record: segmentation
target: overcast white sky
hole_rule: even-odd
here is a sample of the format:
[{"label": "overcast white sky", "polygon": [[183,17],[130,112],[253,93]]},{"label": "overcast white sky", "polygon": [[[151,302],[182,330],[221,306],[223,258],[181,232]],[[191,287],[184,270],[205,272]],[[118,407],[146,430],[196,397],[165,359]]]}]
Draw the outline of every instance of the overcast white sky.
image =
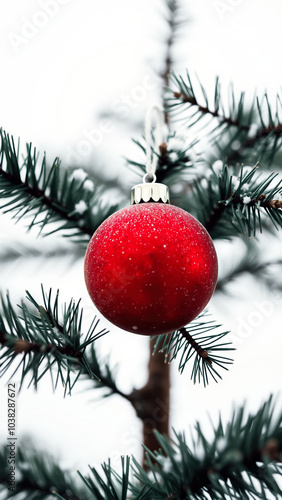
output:
[{"label": "overcast white sky", "polygon": [[[0,100],[1,126],[16,137],[21,136],[23,142],[30,141],[41,150],[46,150],[50,161],[58,154],[67,165],[75,153],[89,166],[94,164],[110,177],[117,175],[126,182],[127,173],[122,157],[132,155],[131,137],[134,133],[134,126],[143,120],[146,107],[159,99],[159,82],[153,71],[162,67],[163,41],[166,31],[161,14],[163,10],[163,1],[93,0],[78,1],[16,0],[9,2],[0,1],[1,66]],[[208,0],[183,1],[183,13],[191,19],[178,43],[175,55],[177,71],[184,72],[186,67],[198,74],[211,89],[217,74],[225,84],[232,80],[238,90],[263,91],[266,87],[274,95],[281,87],[281,29],[282,5],[279,0],[226,0],[227,10],[222,14],[219,10],[219,2]],[[245,299],[240,302],[232,298],[217,297],[212,304],[212,309],[240,341],[237,345],[236,363],[219,384],[212,384],[207,389],[192,386],[186,373],[180,377],[175,366],[173,370],[172,425],[178,430],[185,429],[197,419],[205,419],[207,411],[215,415],[221,410],[225,416],[229,416],[232,402],[241,403],[245,397],[253,410],[263,398],[279,390],[282,372],[280,355],[281,349],[281,324],[279,316],[280,303],[268,305],[256,327],[244,328],[250,318],[258,318],[257,311],[268,298],[264,290],[246,281],[234,288]],[[31,435],[37,444],[61,456],[65,464],[85,471],[88,463],[97,464],[111,456],[114,460],[121,454],[140,454],[140,425],[131,408],[117,397],[98,403],[88,402],[94,397],[77,386],[72,398],[63,399],[60,390],[53,396],[49,380],[43,380],[38,394],[26,389],[19,398],[18,419],[18,436]],[[93,313],[93,307],[84,288],[81,258],[71,264],[69,255],[50,261],[36,257],[0,264],[0,290],[10,289],[13,297],[18,300],[27,288],[38,296],[41,282],[56,289],[60,287],[64,299],[82,296],[88,320]],[[111,353],[114,362],[120,365],[119,380],[125,390],[144,383],[147,354],[146,339],[111,329],[111,334],[101,341],[102,354]],[[54,245],[71,248],[59,239],[41,241],[25,234],[23,228],[12,225],[9,218],[0,215],[0,243],[21,249],[19,241],[40,251]],[[99,145],[82,154],[82,142],[94,128],[102,138]],[[100,112],[115,109],[117,116],[109,133],[102,130]],[[118,105],[128,95],[127,118],[122,118]],[[3,383],[0,387],[1,409],[5,402],[6,388]],[[0,434],[5,439],[5,425],[1,419]]]}]

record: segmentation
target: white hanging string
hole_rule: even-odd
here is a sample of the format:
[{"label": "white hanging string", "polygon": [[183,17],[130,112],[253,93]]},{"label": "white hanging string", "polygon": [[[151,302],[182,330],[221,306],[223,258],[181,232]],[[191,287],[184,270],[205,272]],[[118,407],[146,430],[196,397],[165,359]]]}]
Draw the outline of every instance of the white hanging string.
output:
[{"label": "white hanging string", "polygon": [[154,106],[149,107],[146,114],[145,125],[146,156],[146,173],[143,177],[143,182],[156,182],[156,176],[155,174],[157,166],[158,157],[155,153],[156,149],[152,155],[152,117],[154,110],[156,113],[156,121],[155,140],[155,144],[157,148],[162,144],[163,140],[164,116],[163,109],[156,105],[152,105]]}]

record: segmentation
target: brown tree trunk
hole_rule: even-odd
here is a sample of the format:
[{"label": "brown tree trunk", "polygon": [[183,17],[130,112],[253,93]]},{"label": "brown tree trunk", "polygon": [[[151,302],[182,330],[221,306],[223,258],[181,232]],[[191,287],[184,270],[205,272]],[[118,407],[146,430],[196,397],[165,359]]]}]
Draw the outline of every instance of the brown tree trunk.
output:
[{"label": "brown tree trunk", "polygon": [[[136,411],[138,416],[143,421],[143,444],[152,451],[158,450],[159,446],[158,442],[154,434],[155,429],[162,434],[169,436],[169,421],[170,399],[170,365],[164,362],[164,353],[159,353],[153,354],[153,342],[150,342],[150,357],[148,367],[148,381],[142,389],[134,391],[131,395],[130,399]],[[146,454],[144,450],[143,466]]]}]

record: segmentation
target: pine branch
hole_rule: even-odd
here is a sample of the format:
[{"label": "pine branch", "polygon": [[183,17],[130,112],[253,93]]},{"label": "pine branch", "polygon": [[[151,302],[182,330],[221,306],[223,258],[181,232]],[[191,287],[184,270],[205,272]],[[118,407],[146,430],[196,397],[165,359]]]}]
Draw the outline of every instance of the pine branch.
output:
[{"label": "pine branch", "polygon": [[186,80],[180,76],[173,74],[171,79],[177,88],[167,99],[167,108],[173,116],[180,114],[181,119],[185,120],[186,124],[190,128],[200,121],[205,120],[205,125],[212,124],[212,128],[209,132],[210,140],[217,145],[219,154],[227,159],[229,163],[234,161],[241,162],[245,159],[256,161],[266,161],[268,165],[272,163],[277,152],[281,150],[282,142],[282,105],[280,95],[276,97],[275,112],[272,111],[267,93],[265,93],[261,101],[257,97],[250,106],[245,104],[245,95],[242,91],[237,101],[232,84],[229,89],[228,113],[226,113],[221,94],[221,87],[218,77],[216,80],[212,105],[205,89],[200,81],[198,83],[199,91],[193,83],[189,73],[187,72]]},{"label": "pine branch", "polygon": [[2,500],[6,500],[17,497],[20,493],[22,499],[27,500],[48,500],[55,497],[57,493],[63,500],[89,500],[93,498],[86,488],[84,487],[82,482],[78,487],[77,483],[69,472],[63,470],[56,464],[52,458],[45,453],[39,453],[30,447],[25,441],[21,446],[17,446],[17,452],[15,461],[16,469],[16,473],[15,480],[16,484],[15,491],[9,489],[9,478],[10,466],[8,462],[9,452],[7,446],[0,447],[0,491]]},{"label": "pine branch", "polygon": [[[245,417],[245,410],[244,406],[235,411],[229,423],[224,429],[221,420],[214,429],[214,436],[210,439],[205,436],[199,423],[196,424],[192,448],[188,447],[184,436],[180,434],[175,434],[175,441],[172,445],[165,436],[157,435],[162,451],[153,453],[148,449],[148,463],[152,474],[145,474],[141,466],[134,460],[135,477],[141,484],[136,483],[133,489],[134,494],[138,493],[139,488],[147,487],[150,492],[148,498],[156,500],[166,498],[172,500],[177,500],[181,498],[202,499],[208,498],[215,499],[245,498],[264,499],[266,494],[270,492],[278,499],[282,494],[281,486],[276,482],[275,476],[282,474],[282,414],[275,420],[273,416],[274,405],[271,397],[259,410],[256,414]],[[258,479],[258,483],[253,482]]]},{"label": "pine branch", "polygon": [[194,383],[203,381],[205,387],[208,384],[210,375],[216,382],[221,377],[216,368],[221,368],[227,370],[226,365],[232,364],[233,360],[218,354],[218,352],[235,350],[231,347],[227,347],[232,343],[222,343],[221,340],[226,336],[228,332],[213,334],[210,333],[221,326],[216,324],[214,320],[207,320],[208,313],[206,311],[193,321],[186,327],[176,331],[169,335],[161,335],[157,337],[153,337],[156,341],[154,349],[154,354],[158,351],[165,353],[165,360],[169,359],[169,364],[180,355],[179,370],[182,374],[190,359],[194,359],[191,377]]},{"label": "pine branch", "polygon": [[276,180],[278,174],[272,173],[266,177],[262,175],[257,175],[257,167],[252,169],[241,167],[233,167],[224,166],[218,175],[212,169],[210,178],[203,183],[195,184],[196,203],[199,219],[214,238],[229,238],[237,234],[241,234],[249,236],[256,236],[257,229],[262,232],[263,223],[262,218],[266,219],[273,224],[277,230],[282,226],[282,180]]},{"label": "pine branch", "polygon": [[[65,394],[70,394],[76,382],[81,379],[90,380],[95,389],[103,389],[103,398],[115,394],[134,404],[131,396],[124,393],[117,387],[115,380],[115,370],[110,366],[109,361],[99,362],[94,345],[96,340],[109,332],[104,328],[97,332],[100,319],[95,316],[86,334],[81,334],[83,312],[80,306],[80,300],[76,305],[73,300],[63,306],[61,316],[59,304],[59,291],[53,300],[51,290],[46,295],[42,287],[43,306],[41,305],[26,291],[29,307],[23,302],[19,307],[22,314],[18,315],[17,311],[12,307],[8,294],[5,300],[1,296],[2,310],[0,308],[0,342],[2,346],[0,352],[0,377],[14,368],[14,363],[18,357],[22,356],[20,361],[12,375],[21,368],[21,386],[27,377],[31,375],[29,386],[33,383],[35,387],[44,375],[49,372],[54,389],[61,382],[65,389]],[[54,368],[56,373],[55,381],[53,377]]]},{"label": "pine branch", "polygon": [[[230,92],[231,96],[229,104],[229,114],[226,114],[222,100],[220,83],[217,77],[215,84],[213,102],[211,108],[207,93],[200,81],[199,86],[201,93],[201,97],[197,97],[197,92],[192,82],[190,75],[187,70],[186,76],[187,82],[180,76],[177,76],[174,72],[172,75],[172,81],[177,85],[177,91],[172,91],[172,96],[167,97],[167,107],[173,116],[177,113],[182,112],[182,108],[191,110],[191,113],[182,117],[190,128],[205,117],[218,120],[213,130],[222,133],[226,128],[235,127],[243,131],[249,132],[251,122],[254,112],[254,105],[250,111],[246,119],[244,104],[245,94],[241,93],[238,103],[236,103],[234,89],[230,86]],[[200,103],[203,98],[203,104]]]},{"label": "pine branch", "polygon": [[122,472],[121,476],[111,469],[110,462],[102,464],[102,469],[104,474],[104,478],[95,468],[90,467],[91,475],[86,478],[79,473],[80,476],[92,494],[92,498],[96,500],[127,500],[131,499],[138,500],[145,500],[149,498],[147,488],[143,487],[132,497],[131,493],[130,470],[130,457],[121,457]]},{"label": "pine branch", "polygon": [[[49,371],[54,387],[58,386],[59,380],[65,388],[65,394],[70,393],[79,376],[86,373],[91,379],[95,378],[99,380],[98,375],[91,369],[99,366],[96,359],[94,363],[94,349],[91,355],[91,366],[85,352],[87,347],[108,332],[104,328],[97,332],[99,321],[95,316],[86,334],[82,336],[81,332],[82,324],[82,312],[79,301],[76,305],[73,300],[63,306],[62,318],[60,321],[59,299],[59,291],[53,300],[51,289],[46,295],[42,287],[43,305],[41,305],[26,291],[29,306],[22,301],[19,316],[11,304],[8,294],[5,299],[1,295],[0,329],[1,357],[0,372],[1,376],[14,367],[14,362],[21,354],[21,359],[13,374],[21,367],[21,386],[28,375],[32,375],[29,384],[33,383],[36,388],[40,379]],[[58,368],[55,382],[52,373],[54,367]]]},{"label": "pine branch", "polygon": [[77,241],[86,244],[93,233],[104,219],[116,210],[117,206],[109,206],[102,208],[99,204],[99,192],[83,170],[79,169],[71,173],[62,170],[59,159],[57,157],[48,171],[45,154],[40,165],[36,149],[32,150],[32,145],[27,145],[27,155],[22,164],[19,163],[19,142],[16,150],[13,138],[1,130],[0,167],[0,197],[9,200],[0,206],[6,212],[14,212],[14,218],[18,220],[29,215],[31,219],[28,224],[28,230],[35,226],[39,228],[40,234],[48,226],[53,225],[48,234],[60,231],[66,236],[73,238]]},{"label": "pine branch", "polygon": [[[275,418],[273,398],[272,397],[254,414],[247,414],[244,406],[234,411],[229,423],[224,427],[221,420],[213,428],[214,432],[212,438],[205,436],[200,423],[196,423],[192,437],[192,446],[188,446],[184,435],[175,433],[174,443],[166,437],[156,432],[160,448],[158,452],[147,451],[148,473],[133,456],[131,465],[129,457],[122,458],[122,474],[118,474],[111,466],[110,462],[102,464],[102,472],[90,466],[90,474],[86,476],[79,474],[83,482],[82,488],[78,486],[69,473],[65,473],[52,459],[44,454],[19,450],[17,467],[20,473],[17,482],[17,488],[22,494],[23,500],[47,500],[47,492],[55,491],[57,498],[72,500],[87,500],[92,498],[98,500],[163,500],[194,499],[203,500],[207,498],[222,500],[249,498],[258,499],[265,499],[270,492],[276,498],[280,498],[282,491],[275,478],[282,474],[282,416]],[[0,452],[0,491],[5,493],[3,500],[7,500],[13,497],[13,493],[7,490],[8,479],[7,447],[3,446]]]},{"label": "pine branch", "polygon": [[[204,106],[200,105],[195,96],[189,95],[182,92],[173,92],[174,98],[181,100],[182,104],[187,104],[191,107],[195,106],[198,108],[198,112],[204,116],[208,115],[213,118],[217,118],[219,121],[225,125],[237,127],[243,130],[249,131],[250,127],[249,125],[241,124],[238,118],[233,118],[230,116],[226,116],[222,113],[220,113],[218,109],[213,110],[208,107],[208,105]],[[216,80],[216,87],[215,91],[218,92],[219,90],[218,84],[219,86],[218,80]]]}]

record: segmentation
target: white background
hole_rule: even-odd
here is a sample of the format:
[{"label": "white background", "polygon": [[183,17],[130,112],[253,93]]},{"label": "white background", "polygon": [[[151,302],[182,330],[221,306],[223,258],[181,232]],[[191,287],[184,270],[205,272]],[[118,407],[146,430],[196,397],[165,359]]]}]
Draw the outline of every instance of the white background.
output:
[{"label": "white background", "polygon": [[[165,10],[162,2],[145,0],[141,2],[120,1],[73,0],[57,6],[56,15],[45,18],[45,26],[36,28],[46,2],[38,0],[1,1],[0,29],[1,37],[1,73],[0,94],[1,126],[16,137],[20,136],[23,144],[30,141],[41,150],[46,150],[50,162],[57,154],[67,166],[70,162],[70,152],[78,152],[84,132],[100,128],[102,111],[112,112],[123,96],[130,96],[126,120],[118,113],[112,124],[112,132],[104,134],[100,144],[81,156],[81,163],[111,178],[117,177],[126,185],[130,185],[130,175],[125,166],[124,156],[134,156],[135,150],[131,143],[131,136],[140,137],[137,128],[143,120],[146,107],[153,102],[160,102],[160,82],[154,72],[163,69],[164,41],[168,31],[162,17]],[[198,419],[207,423],[207,412],[216,417],[220,410],[226,419],[231,413],[232,403],[241,404],[245,399],[252,410],[272,392],[279,393],[282,373],[281,362],[281,302],[275,305],[268,291],[248,277],[235,283],[228,298],[218,295],[212,302],[211,308],[215,315],[237,339],[234,365],[218,384],[213,383],[207,388],[192,385],[187,370],[181,377],[177,371],[177,364],[172,365],[172,403],[171,424],[178,430],[186,429]],[[211,89],[216,75],[220,75],[224,87],[231,79],[239,91],[245,89],[252,95],[255,90],[262,92],[266,87],[272,96],[281,88],[281,26],[282,6],[280,0],[243,0],[220,16],[216,2],[208,0],[183,1],[183,14],[191,20],[182,30],[175,51],[175,69],[183,74],[186,67],[198,74],[207,87]],[[116,396],[104,401],[93,402],[98,393],[84,390],[89,384],[78,383],[71,397],[64,399],[60,390],[53,395],[49,378],[45,377],[37,391],[25,388],[18,398],[18,437],[30,436],[37,446],[59,457],[64,465],[86,471],[88,463],[95,465],[111,456],[115,464],[121,454],[132,454],[141,458],[141,426],[130,406]],[[40,298],[40,283],[60,289],[62,300],[82,297],[87,321],[94,315],[94,309],[85,289],[83,278],[83,259],[72,255],[74,247],[59,237],[42,240],[37,239],[35,234],[26,234],[23,226],[12,224],[8,216],[0,215],[0,230],[1,256],[7,247],[20,253],[18,259],[0,262],[0,287],[2,291],[10,290],[13,301],[19,301],[26,288]],[[147,340],[115,329],[101,318],[101,326],[108,325],[112,332],[98,343],[101,356],[110,354],[113,364],[119,363],[118,381],[124,391],[140,386],[146,381]],[[2,440],[6,438],[5,410],[6,400],[6,386],[3,380],[0,389],[1,412],[0,431]],[[148,76],[156,83],[139,103],[132,98]],[[221,243],[218,247],[221,267],[230,264],[229,246]],[[270,245],[279,254],[280,245],[262,241],[263,252],[268,255]],[[55,259],[46,257],[45,253],[54,248],[61,249],[63,254]],[[26,31],[28,25],[30,38],[21,38]],[[258,310],[263,306],[265,311],[258,316]],[[38,251],[30,256],[29,248]]]}]

